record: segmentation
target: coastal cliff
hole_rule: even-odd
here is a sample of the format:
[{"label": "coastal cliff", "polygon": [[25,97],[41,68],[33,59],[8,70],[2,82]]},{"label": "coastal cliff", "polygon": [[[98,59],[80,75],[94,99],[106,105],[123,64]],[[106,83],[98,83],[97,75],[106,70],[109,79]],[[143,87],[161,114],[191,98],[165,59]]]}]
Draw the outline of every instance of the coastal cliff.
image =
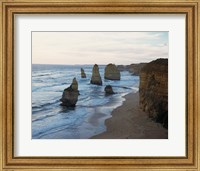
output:
[{"label": "coastal cliff", "polygon": [[140,100],[139,101],[140,106],[142,110],[148,113],[149,117],[154,119],[157,122],[161,123],[166,129],[168,126],[168,59],[158,59],[156,60],[151,62],[147,64],[141,69],[140,74],[139,96]]},{"label": "coastal cliff", "polygon": [[147,63],[140,63],[138,64],[123,65],[118,65],[117,67],[119,71],[128,71],[133,75],[139,76],[137,75],[139,75],[141,70],[146,64]]}]

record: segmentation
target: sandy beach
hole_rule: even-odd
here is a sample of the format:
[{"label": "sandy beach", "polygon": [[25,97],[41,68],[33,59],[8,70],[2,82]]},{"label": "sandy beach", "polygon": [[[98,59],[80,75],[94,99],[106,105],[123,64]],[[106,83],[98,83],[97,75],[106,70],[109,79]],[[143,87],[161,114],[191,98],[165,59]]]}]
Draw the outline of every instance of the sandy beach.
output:
[{"label": "sandy beach", "polygon": [[93,139],[167,139],[168,137],[168,130],[162,127],[162,125],[151,120],[146,113],[142,111],[139,107],[139,94],[138,92],[136,93],[131,93],[125,96],[124,98],[126,99],[121,106],[113,110],[111,118],[106,119],[105,124],[107,128],[108,129],[104,132],[95,136],[91,137]]}]

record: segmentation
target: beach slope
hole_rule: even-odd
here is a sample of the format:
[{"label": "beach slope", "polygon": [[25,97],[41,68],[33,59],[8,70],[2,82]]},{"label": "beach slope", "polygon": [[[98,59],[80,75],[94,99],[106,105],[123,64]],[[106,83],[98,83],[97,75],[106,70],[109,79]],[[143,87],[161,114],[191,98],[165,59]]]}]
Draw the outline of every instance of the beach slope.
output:
[{"label": "beach slope", "polygon": [[148,115],[139,108],[139,94],[138,92],[136,93],[131,93],[125,96],[124,98],[126,99],[121,106],[112,111],[112,117],[107,119],[105,122],[107,129],[106,131],[102,133],[92,137],[90,138],[94,139],[167,139],[168,137],[168,133],[167,129],[163,128],[161,124],[157,123],[156,123],[149,118]]}]

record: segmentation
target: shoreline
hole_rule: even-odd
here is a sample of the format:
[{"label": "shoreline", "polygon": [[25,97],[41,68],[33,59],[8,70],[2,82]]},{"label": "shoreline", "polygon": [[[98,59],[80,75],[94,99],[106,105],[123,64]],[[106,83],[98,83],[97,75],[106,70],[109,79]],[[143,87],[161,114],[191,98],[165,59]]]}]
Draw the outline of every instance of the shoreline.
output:
[{"label": "shoreline", "polygon": [[143,112],[139,107],[139,92],[133,93],[133,92],[124,96],[125,100],[122,105],[113,110],[111,114],[111,117],[105,120],[106,131],[97,135],[90,137],[90,139],[167,139],[168,137],[168,130],[163,127],[160,123],[157,123],[153,121],[148,117],[147,113]]}]

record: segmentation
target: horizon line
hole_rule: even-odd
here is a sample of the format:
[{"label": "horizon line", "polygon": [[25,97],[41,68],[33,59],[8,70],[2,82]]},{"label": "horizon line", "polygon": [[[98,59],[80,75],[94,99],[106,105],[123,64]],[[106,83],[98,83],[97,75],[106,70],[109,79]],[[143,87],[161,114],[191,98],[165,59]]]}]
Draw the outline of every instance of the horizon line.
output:
[{"label": "horizon line", "polygon": [[164,58],[157,58],[148,62],[141,62],[143,61],[139,62],[134,62],[136,63],[132,62],[134,63],[124,64],[116,64],[111,62],[104,64],[93,63],[91,64],[66,64],[54,63],[56,64],[48,63],[31,63],[34,65],[96,65],[94,64],[101,65],[106,65],[110,64],[121,65],[128,65],[135,64],[148,63],[154,61],[158,59],[168,59],[168,57]]},{"label": "horizon line", "polygon": [[121,65],[127,65],[136,64],[145,63],[149,63],[147,62],[139,62],[137,63],[123,64],[107,63],[105,64],[92,63],[94,64],[51,64],[47,63],[43,64],[45,63],[31,63],[34,65],[95,65],[95,64],[100,65],[106,65],[110,64]]}]

